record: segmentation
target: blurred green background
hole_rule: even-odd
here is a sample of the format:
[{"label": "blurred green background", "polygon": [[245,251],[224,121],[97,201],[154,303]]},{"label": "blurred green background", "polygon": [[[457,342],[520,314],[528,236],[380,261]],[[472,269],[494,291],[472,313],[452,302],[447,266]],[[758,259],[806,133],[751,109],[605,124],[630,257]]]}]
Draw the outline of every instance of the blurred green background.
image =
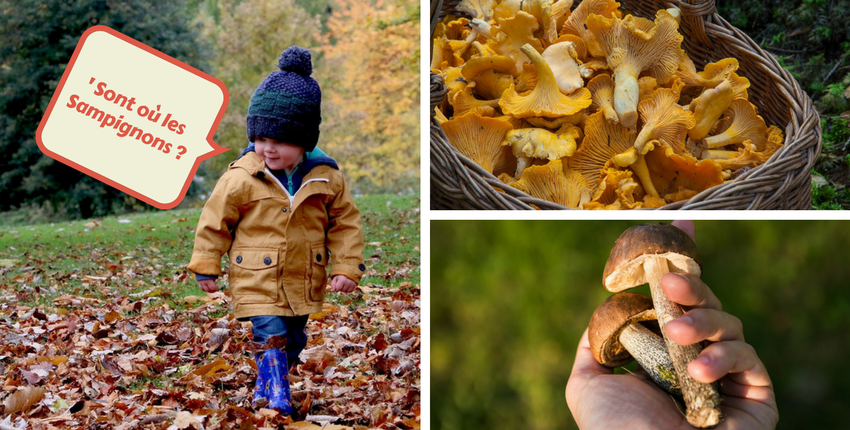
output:
[{"label": "blurred green background", "polygon": [[[526,429],[576,429],[563,396],[574,357],[576,346],[595,307],[610,295],[601,284],[602,272],[613,243],[626,228],[639,222],[617,221],[431,221],[431,422],[435,429],[519,428]],[[703,278],[723,303],[723,309],[741,319],[747,342],[754,346],[773,379],[780,415],[779,429],[822,428],[846,428],[846,409],[850,402],[850,375],[845,364],[850,350],[850,221],[696,221],[696,241],[703,259]],[[646,285],[635,291],[649,294]]]}]

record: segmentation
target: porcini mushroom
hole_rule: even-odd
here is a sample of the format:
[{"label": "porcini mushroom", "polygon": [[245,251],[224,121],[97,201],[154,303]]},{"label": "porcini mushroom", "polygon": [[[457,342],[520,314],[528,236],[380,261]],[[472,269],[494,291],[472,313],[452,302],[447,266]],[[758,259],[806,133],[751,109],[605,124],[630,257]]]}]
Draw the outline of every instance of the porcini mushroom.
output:
[{"label": "porcini mushroom", "polygon": [[608,291],[617,292],[649,283],[654,306],[661,331],[678,377],[686,407],[686,418],[691,425],[701,428],[713,426],[721,421],[722,415],[720,408],[721,400],[715,384],[699,383],[688,374],[687,365],[698,357],[703,348],[698,344],[683,346],[671,341],[666,334],[666,323],[685,314],[678,304],[671,302],[661,288],[660,279],[668,272],[701,275],[701,258],[694,242],[685,232],[670,224],[648,223],[630,227],[615,242],[604,270],[603,284]]},{"label": "porcini mushroom", "polygon": [[513,86],[507,89],[500,100],[499,105],[504,113],[520,118],[535,116],[558,117],[574,114],[590,105],[591,101],[590,91],[585,88],[579,88],[569,95],[565,95],[559,90],[557,81],[550,67],[539,53],[530,44],[522,45],[522,51],[529,58],[537,69],[538,83],[530,93],[521,95],[517,93]]},{"label": "porcini mushroom", "polygon": [[663,338],[640,323],[657,319],[651,298],[641,294],[625,292],[610,296],[598,306],[591,317],[588,328],[588,339],[594,358],[602,365],[613,368],[627,364],[634,359],[650,376],[655,383],[670,394],[681,396],[678,384],[678,378]]}]

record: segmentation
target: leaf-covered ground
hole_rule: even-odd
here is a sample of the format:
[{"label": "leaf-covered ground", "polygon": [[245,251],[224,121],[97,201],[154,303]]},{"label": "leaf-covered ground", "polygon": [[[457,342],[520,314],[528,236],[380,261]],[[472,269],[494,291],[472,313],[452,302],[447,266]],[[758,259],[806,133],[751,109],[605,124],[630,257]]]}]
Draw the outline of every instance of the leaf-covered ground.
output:
[{"label": "leaf-covered ground", "polygon": [[308,428],[419,428],[420,416],[419,200],[417,196],[383,196],[367,196],[358,200],[364,220],[367,260],[371,266],[355,294],[331,294],[321,313],[312,315],[307,329],[311,339],[290,377],[296,412],[290,417],[250,406],[256,371],[248,345],[251,338],[250,325],[231,318],[229,290],[209,295],[202,292],[184,268],[190,254],[198,210],[163,211],[58,224],[0,228],[0,429],[105,428],[133,429]]}]

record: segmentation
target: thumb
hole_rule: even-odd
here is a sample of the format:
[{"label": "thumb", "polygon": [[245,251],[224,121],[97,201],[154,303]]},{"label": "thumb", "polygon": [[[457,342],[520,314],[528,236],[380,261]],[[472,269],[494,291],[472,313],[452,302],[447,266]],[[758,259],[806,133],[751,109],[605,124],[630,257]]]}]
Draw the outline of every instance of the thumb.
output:
[{"label": "thumb", "polygon": [[612,374],[613,370],[598,363],[594,357],[591,351],[588,338],[588,332],[586,329],[577,348],[576,356],[568,383],[566,392],[568,403],[572,396],[579,396],[587,383],[596,376]]}]

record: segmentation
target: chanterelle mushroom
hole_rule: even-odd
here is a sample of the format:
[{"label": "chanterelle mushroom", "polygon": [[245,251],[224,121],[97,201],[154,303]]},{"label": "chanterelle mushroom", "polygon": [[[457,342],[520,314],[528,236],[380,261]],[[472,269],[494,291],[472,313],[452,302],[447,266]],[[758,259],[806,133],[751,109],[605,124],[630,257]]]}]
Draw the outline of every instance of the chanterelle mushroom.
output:
[{"label": "chanterelle mushroom", "polygon": [[526,169],[522,178],[509,184],[533,197],[550,201],[571,208],[577,208],[590,200],[591,192],[584,179],[578,172],[569,169],[565,171],[561,159],[557,159],[541,166],[533,166]]},{"label": "chanterelle mushroom", "polygon": [[734,95],[732,87],[728,81],[725,80],[714,88],[705,90],[695,101],[693,110],[696,123],[687,133],[692,139],[699,140],[707,136],[711,128],[733,101]]},{"label": "chanterelle mushroom", "polygon": [[596,76],[588,82],[587,87],[591,92],[592,96],[592,100],[591,109],[596,109],[602,112],[607,120],[614,123],[619,123],[619,119],[613,106],[614,84],[613,79],[608,74],[602,74]]},{"label": "chanterelle mushroom", "polygon": [[652,298],[636,293],[619,293],[609,297],[598,306],[591,317],[588,328],[588,337],[591,350],[597,362],[607,367],[618,367],[626,364],[634,358],[647,372],[655,383],[671,394],[681,396],[678,384],[678,379],[663,338],[640,323],[657,320],[656,313],[652,306]]},{"label": "chanterelle mushroom", "polygon": [[695,244],[688,235],[676,227],[668,224],[650,223],[634,226],[626,230],[615,242],[604,271],[603,282],[606,289],[612,292],[618,292],[641,285],[649,283],[659,325],[679,380],[686,407],[686,418],[691,425],[702,428],[713,426],[721,422],[720,398],[716,385],[699,383],[688,374],[687,365],[698,357],[703,348],[698,344],[683,346],[671,341],[666,334],[666,323],[685,314],[681,307],[667,298],[660,285],[661,277],[668,272],[701,275],[701,259]]},{"label": "chanterelle mushroom", "polygon": [[614,18],[610,19],[597,15],[590,15],[586,22],[587,27],[593,34],[598,45],[605,54],[608,64],[614,70],[615,92],[614,104],[622,125],[626,127],[632,127],[638,122],[637,105],[639,98],[638,76],[645,70],[661,84],[666,83],[677,70],[682,53],[681,44],[683,37],[678,31],[678,22],[667,10],[658,10],[653,27],[647,27],[650,21],[629,15],[622,20]]},{"label": "chanterelle mushroom", "polygon": [[519,179],[524,171],[531,163],[533,158],[553,160],[573,155],[577,146],[576,139],[581,138],[581,130],[577,127],[568,124],[556,133],[541,128],[527,128],[511,130],[506,134],[503,145],[511,146],[513,154],[518,160],[515,177]]},{"label": "chanterelle mushroom", "polygon": [[565,95],[559,90],[557,81],[550,67],[539,53],[530,44],[522,45],[522,51],[529,58],[537,69],[538,83],[530,93],[522,95],[518,94],[513,87],[507,89],[498,103],[504,113],[520,118],[535,116],[542,116],[554,118],[573,114],[591,105],[591,98],[590,91],[585,88],[579,88],[569,95]]},{"label": "chanterelle mushroom", "polygon": [[503,119],[483,117],[474,112],[471,112],[440,124],[441,125],[449,141],[460,153],[469,158],[488,171],[493,172],[502,157],[501,144],[506,133],[514,127],[509,121]]},{"label": "chanterelle mushroom", "polygon": [[580,74],[579,67],[577,60],[578,55],[572,42],[560,42],[551,45],[544,50],[541,55],[550,67],[554,75],[560,91],[565,94],[570,94],[578,88],[584,86],[584,82]]},{"label": "chanterelle mushroom", "polygon": [[710,149],[743,142],[749,140],[760,150],[764,149],[768,130],[763,118],[757,114],[756,107],[746,100],[740,99],[736,99],[730,104],[727,114],[731,114],[733,118],[732,123],[729,128],[717,135],[706,137],[705,140],[706,146]]}]

